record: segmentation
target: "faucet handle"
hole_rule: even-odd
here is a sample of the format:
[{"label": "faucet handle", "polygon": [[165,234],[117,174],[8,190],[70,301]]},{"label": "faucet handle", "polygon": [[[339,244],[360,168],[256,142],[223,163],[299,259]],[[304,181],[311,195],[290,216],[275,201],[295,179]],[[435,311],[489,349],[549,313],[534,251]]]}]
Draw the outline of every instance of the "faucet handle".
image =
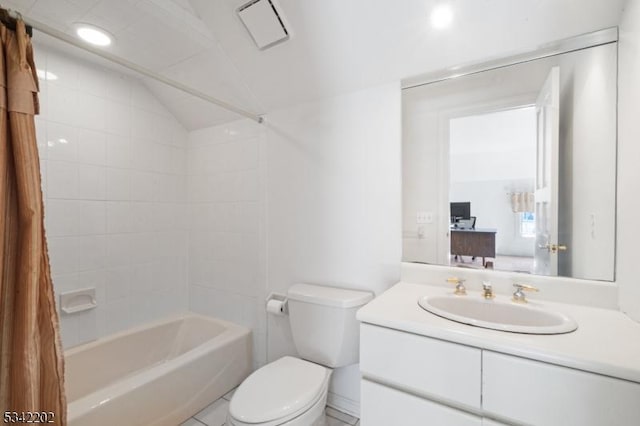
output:
[{"label": "faucet handle", "polygon": [[540,290],[533,286],[525,284],[519,283],[514,283],[513,286],[517,289],[513,294],[512,301],[519,303],[527,303],[526,297],[524,291],[528,291],[537,292]]},{"label": "faucet handle", "polygon": [[465,280],[457,277],[450,277],[446,279],[446,281],[451,284],[456,284],[456,286],[454,292],[455,295],[466,295],[466,289],[464,285]]},{"label": "faucet handle", "polygon": [[491,283],[487,281],[483,281],[482,283],[483,289],[483,297],[486,299],[493,299],[495,296],[493,292],[492,284]]}]

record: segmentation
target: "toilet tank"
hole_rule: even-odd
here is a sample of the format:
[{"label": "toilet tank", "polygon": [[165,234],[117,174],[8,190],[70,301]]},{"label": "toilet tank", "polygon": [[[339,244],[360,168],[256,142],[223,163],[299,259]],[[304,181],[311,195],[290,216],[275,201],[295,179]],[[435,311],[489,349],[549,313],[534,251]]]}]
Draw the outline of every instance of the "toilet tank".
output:
[{"label": "toilet tank", "polygon": [[357,363],[359,358],[359,323],[356,319],[356,312],[359,308],[373,299],[373,292],[354,290],[307,284],[295,284],[288,290],[288,303],[290,322],[294,342],[299,354],[302,358],[328,367],[335,368]]}]

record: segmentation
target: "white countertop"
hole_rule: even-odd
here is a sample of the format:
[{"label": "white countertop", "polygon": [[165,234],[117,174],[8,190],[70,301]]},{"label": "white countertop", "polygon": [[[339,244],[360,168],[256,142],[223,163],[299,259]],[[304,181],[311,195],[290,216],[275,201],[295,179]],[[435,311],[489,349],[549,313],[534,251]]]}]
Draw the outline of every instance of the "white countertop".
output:
[{"label": "white countertop", "polygon": [[[489,350],[633,381],[640,383],[640,324],[633,321],[619,311],[544,301],[529,301],[530,306],[547,307],[573,317],[578,324],[578,329],[572,333],[553,335],[529,335],[490,330],[455,322],[432,314],[422,309],[417,302],[420,297],[451,294],[451,288],[400,282],[359,310],[356,317],[362,322]],[[468,291],[468,297],[481,297],[479,292]],[[497,295],[505,301],[511,296]]]}]

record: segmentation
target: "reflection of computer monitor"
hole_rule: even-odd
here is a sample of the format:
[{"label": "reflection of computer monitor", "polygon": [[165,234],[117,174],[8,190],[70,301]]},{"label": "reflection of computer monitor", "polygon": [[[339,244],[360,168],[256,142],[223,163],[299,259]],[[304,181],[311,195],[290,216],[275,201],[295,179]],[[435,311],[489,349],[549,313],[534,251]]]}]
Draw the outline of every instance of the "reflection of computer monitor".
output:
[{"label": "reflection of computer monitor", "polygon": [[462,219],[470,219],[471,215],[470,202],[450,202],[450,209],[451,223],[455,223]]}]

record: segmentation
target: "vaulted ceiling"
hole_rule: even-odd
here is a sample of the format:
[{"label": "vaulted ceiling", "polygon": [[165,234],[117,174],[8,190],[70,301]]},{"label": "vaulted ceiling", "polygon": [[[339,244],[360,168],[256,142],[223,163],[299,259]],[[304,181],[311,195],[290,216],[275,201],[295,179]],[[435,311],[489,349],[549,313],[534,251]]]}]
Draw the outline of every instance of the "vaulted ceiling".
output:
[{"label": "vaulted ceiling", "polygon": [[[17,10],[29,17],[71,34],[75,22],[91,23],[110,31],[116,38],[108,49],[113,53],[214,96],[256,113],[264,113],[294,104],[313,100],[454,66],[502,56],[564,38],[617,25],[627,0],[278,0],[274,2],[280,10],[291,33],[290,40],[266,50],[258,50],[234,11],[248,0],[4,0],[3,6]],[[236,119],[236,115],[156,82],[144,80],[150,89],[188,129],[202,128]],[[443,3],[451,4],[454,14],[452,26],[437,31],[429,25],[429,16],[434,7]]]}]

